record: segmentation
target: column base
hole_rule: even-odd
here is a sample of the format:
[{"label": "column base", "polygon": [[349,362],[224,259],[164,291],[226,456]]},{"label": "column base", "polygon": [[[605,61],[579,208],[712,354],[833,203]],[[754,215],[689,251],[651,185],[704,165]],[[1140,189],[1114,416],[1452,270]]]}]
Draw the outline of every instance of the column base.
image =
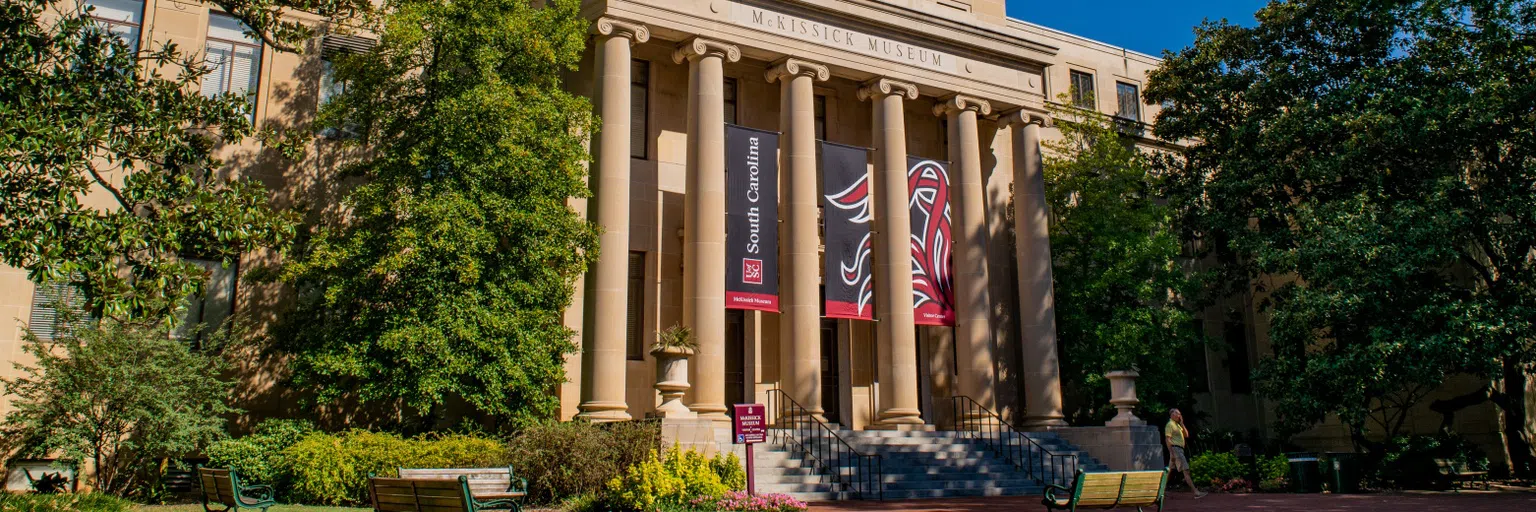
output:
[{"label": "column base", "polygon": [[727,409],[723,404],[693,404],[688,407],[696,414],[699,419],[709,420],[713,422],[718,426],[721,425],[729,427],[732,421],[731,417],[726,413]]},{"label": "column base", "polygon": [[1019,427],[1025,430],[1029,431],[1048,430],[1054,428],[1069,427],[1070,425],[1065,421],[1064,417],[1058,416],[1041,416],[1039,417],[1029,416],[1025,420]]},{"label": "column base", "polygon": [[921,411],[916,409],[896,408],[880,411],[878,424],[885,425],[924,425],[925,423],[921,416]]},{"label": "column base", "polygon": [[578,407],[581,412],[577,414],[575,418],[599,423],[606,422],[628,421],[632,419],[631,415],[627,412],[627,405],[621,402],[600,402],[595,401],[582,403]]}]

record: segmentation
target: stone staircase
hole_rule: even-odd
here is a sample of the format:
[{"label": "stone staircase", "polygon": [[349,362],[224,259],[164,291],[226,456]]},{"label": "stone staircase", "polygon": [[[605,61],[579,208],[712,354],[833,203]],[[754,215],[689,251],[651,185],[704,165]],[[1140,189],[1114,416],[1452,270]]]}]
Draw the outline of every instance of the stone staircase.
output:
[{"label": "stone staircase", "polygon": [[[913,432],[837,430],[840,436],[861,453],[881,455],[883,474],[882,480],[884,499],[903,499],[996,496],[1041,495],[1044,486],[1005,458],[987,448],[987,444],[965,432]],[[852,491],[837,484],[833,476],[817,472],[811,460],[789,450],[771,433],[769,442],[754,447],[758,492],[784,493],[805,501],[829,501],[857,498]],[[1105,466],[1052,433],[1019,433],[1029,437],[1054,454],[1077,454],[1079,467],[1087,471],[1106,470]],[[1062,479],[1070,479],[1075,468],[1061,468]],[[854,469],[845,466],[842,471],[850,474]],[[1036,466],[1041,466],[1040,457],[1036,457]]]}]

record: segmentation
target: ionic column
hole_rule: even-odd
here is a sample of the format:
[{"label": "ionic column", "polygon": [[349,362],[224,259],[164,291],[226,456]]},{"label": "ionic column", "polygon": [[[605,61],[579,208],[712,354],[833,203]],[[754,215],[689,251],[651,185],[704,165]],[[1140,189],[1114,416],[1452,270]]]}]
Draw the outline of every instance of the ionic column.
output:
[{"label": "ionic column", "polygon": [[740,59],[740,50],[734,45],[695,37],[679,45],[673,54],[673,61],[679,64],[686,60],[690,68],[685,213],[684,296],[684,324],[692,329],[699,346],[693,361],[695,366],[694,401],[689,407],[701,417],[727,423],[724,383],[725,363],[725,271],[726,195],[723,84],[723,61],[729,59],[732,63]]},{"label": "ionic column", "polygon": [[991,301],[987,254],[988,238],[985,203],[985,183],[982,173],[977,115],[989,115],[991,108],[987,101],[957,93],[934,106],[934,115],[946,116],[949,133],[949,153],[958,193],[956,227],[952,232],[954,239],[953,277],[956,308],[955,346],[958,372],[956,393],[969,397],[988,410],[996,410],[994,387],[994,355],[991,325]]},{"label": "ionic column", "polygon": [[1055,328],[1052,263],[1049,241],[1048,215],[1040,147],[1040,128],[1050,122],[1048,118],[1036,113],[1018,111],[1006,116],[1004,121],[1013,127],[1014,182],[1013,193],[1019,289],[1020,330],[1026,405],[1026,417],[1021,427],[1037,429],[1067,425],[1063,415]]},{"label": "ionic column", "polygon": [[595,164],[592,178],[593,196],[588,203],[589,218],[605,230],[599,239],[598,261],[585,280],[583,332],[581,403],[579,417],[597,421],[621,421],[630,419],[625,398],[626,358],[626,334],[624,322],[613,322],[609,316],[627,311],[627,257],[629,248],[631,137],[631,44],[648,40],[647,26],[601,17],[593,26],[599,41],[596,50],[597,89],[595,94],[601,126],[594,154]]},{"label": "ionic column", "polygon": [[780,153],[784,175],[783,210],[785,214],[782,279],[784,303],[780,317],[781,388],[818,420],[825,421],[822,403],[820,337],[820,262],[817,213],[818,193],[813,82],[827,80],[831,74],[826,66],[788,57],[765,72],[767,81],[781,83],[781,127],[784,143]]},{"label": "ionic column", "polygon": [[918,375],[919,369],[916,348],[911,260],[911,233],[903,100],[918,98],[916,85],[882,78],[865,83],[858,93],[860,100],[873,100],[872,131],[874,138],[874,231],[876,312],[877,316],[878,372],[880,383],[879,424],[889,427],[924,424],[919,407]]}]

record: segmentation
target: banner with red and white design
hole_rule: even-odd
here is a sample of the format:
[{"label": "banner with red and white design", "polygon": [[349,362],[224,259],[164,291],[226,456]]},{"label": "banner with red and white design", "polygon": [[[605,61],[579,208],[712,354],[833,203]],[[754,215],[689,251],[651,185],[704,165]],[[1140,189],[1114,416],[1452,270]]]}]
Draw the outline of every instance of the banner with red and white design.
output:
[{"label": "banner with red and white design", "polygon": [[822,141],[821,146],[821,164],[823,177],[825,242],[824,265],[825,317],[838,318],[873,320],[872,253],[870,191],[867,149]]},{"label": "banner with red and white design", "polygon": [[915,323],[919,325],[954,326],[956,316],[953,305],[951,215],[949,203],[949,190],[948,163],[909,156],[908,186],[910,195],[911,245]]},{"label": "banner with red and white design", "polygon": [[726,308],[731,309],[757,310],[779,312],[778,275],[778,155],[779,134],[727,124],[726,129],[726,207],[727,211],[726,262]]}]

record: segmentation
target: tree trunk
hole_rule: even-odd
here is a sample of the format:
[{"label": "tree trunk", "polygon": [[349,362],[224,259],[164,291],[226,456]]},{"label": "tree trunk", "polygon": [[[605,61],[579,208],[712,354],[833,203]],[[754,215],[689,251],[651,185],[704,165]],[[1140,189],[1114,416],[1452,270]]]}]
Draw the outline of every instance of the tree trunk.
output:
[{"label": "tree trunk", "polygon": [[1536,454],[1533,450],[1536,440],[1532,439],[1531,425],[1526,407],[1526,391],[1528,380],[1528,373],[1523,363],[1511,358],[1506,358],[1503,363],[1503,387],[1501,399],[1496,401],[1501,408],[1503,433],[1508,447],[1510,468],[1513,476],[1517,478],[1531,478],[1536,471]]}]

